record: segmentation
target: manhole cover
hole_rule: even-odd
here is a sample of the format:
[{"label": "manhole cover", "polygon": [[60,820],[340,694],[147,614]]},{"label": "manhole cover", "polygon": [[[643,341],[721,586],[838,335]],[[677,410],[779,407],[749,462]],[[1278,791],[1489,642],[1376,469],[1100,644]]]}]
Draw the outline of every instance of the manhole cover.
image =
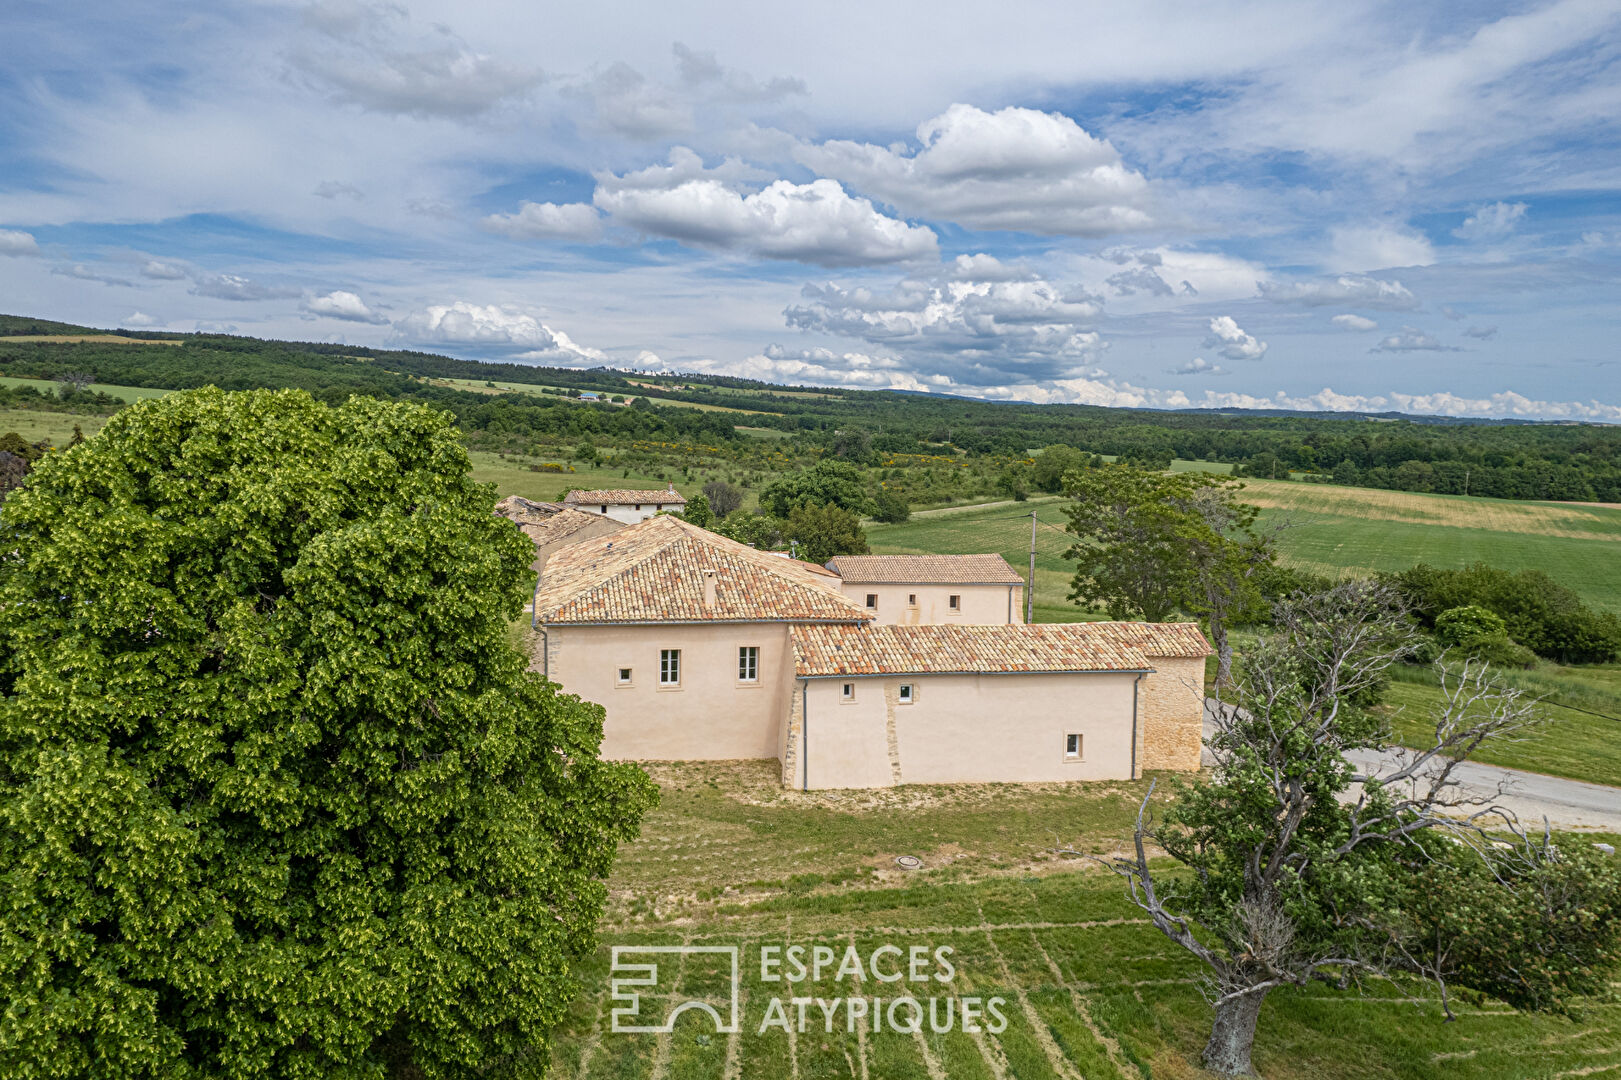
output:
[{"label": "manhole cover", "polygon": [[919,858],[908,855],[896,857],[895,861],[896,865],[905,870],[916,870],[922,867],[922,862]]}]

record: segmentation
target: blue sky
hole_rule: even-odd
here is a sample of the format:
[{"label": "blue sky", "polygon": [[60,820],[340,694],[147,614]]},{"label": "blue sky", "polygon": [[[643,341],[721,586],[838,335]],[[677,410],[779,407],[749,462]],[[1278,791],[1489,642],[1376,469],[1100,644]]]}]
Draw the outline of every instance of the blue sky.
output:
[{"label": "blue sky", "polygon": [[989,398],[1157,406],[1272,406],[1620,421],[1621,5],[1611,2],[1422,5],[1345,3],[892,5],[355,3],[125,3],[75,7],[14,0],[0,12],[0,162],[0,310],[92,323],[429,348],[461,356],[735,374],[788,382],[936,390]]}]

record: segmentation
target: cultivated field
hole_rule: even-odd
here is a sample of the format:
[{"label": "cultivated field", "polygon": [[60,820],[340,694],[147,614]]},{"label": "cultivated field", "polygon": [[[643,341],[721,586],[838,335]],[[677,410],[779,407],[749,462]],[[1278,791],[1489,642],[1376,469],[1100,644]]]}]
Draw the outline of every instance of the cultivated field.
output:
[{"label": "cultivated field", "polygon": [[0,336],[0,343],[26,343],[71,344],[87,343],[98,344],[150,345],[182,345],[185,341],[178,339],[159,339],[135,338],[114,334],[55,334],[53,335],[12,335]]},{"label": "cultivated field", "polygon": [[[1051,852],[1055,838],[1102,855],[1123,843],[1145,784],[919,787],[880,792],[799,793],[780,790],[771,763],[653,766],[665,797],[636,842],[624,847],[598,952],[581,972],[581,992],[553,1048],[555,1075],[573,1080],[842,1078],[874,1080],[1013,1080],[1191,1077],[1209,1024],[1194,964],[1142,920],[1111,875]],[[1255,1063],[1265,1077],[1493,1078],[1593,1075],[1621,1068],[1621,996],[1585,1002],[1576,1020],[1518,1014],[1493,1001],[1465,994],[1456,1023],[1446,1024],[1427,987],[1372,983],[1362,995],[1323,988],[1275,991],[1266,1003]],[[742,1024],[738,1035],[717,1035],[708,1017],[686,1012],[669,1035],[610,1032],[609,959],[612,945],[687,944],[741,946]],[[761,982],[759,946],[829,946],[840,959],[850,944],[866,959],[879,945],[949,947],[956,975],[945,985],[835,980],[830,967],[816,983]],[[801,1034],[790,998],[895,997],[908,992],[920,997],[1003,999],[1004,1031],[965,1033],[958,1012],[950,1032],[907,1034],[858,1020],[851,1031],[844,1006],[834,1007],[832,1030],[814,1003]],[[729,983],[714,957],[661,957],[659,985],[640,1003],[641,1023],[656,1023],[676,1003],[697,998],[725,1011]],[[792,1032],[759,1030],[773,996],[783,999]],[[921,858],[923,870],[901,871],[893,860],[904,853]]]}]

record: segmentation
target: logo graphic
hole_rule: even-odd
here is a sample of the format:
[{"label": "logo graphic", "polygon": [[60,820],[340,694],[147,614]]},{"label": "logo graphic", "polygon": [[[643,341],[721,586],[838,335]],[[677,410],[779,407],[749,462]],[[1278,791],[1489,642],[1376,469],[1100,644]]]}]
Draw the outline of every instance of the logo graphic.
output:
[{"label": "logo graphic", "polygon": [[[739,950],[737,946],[706,946],[684,945],[656,946],[616,946],[612,948],[610,998],[619,1003],[611,1011],[611,1031],[615,1033],[652,1034],[672,1032],[678,1016],[689,1010],[705,1012],[714,1020],[716,1034],[736,1033],[740,1030],[739,1007]],[[688,1000],[675,1005],[658,1024],[638,1024],[641,995],[636,988],[657,986],[659,982],[659,964],[655,961],[639,963],[627,962],[624,957],[645,956],[679,956],[720,955],[728,958],[730,966],[729,1020],[725,1020],[715,1006],[705,1001]]]}]

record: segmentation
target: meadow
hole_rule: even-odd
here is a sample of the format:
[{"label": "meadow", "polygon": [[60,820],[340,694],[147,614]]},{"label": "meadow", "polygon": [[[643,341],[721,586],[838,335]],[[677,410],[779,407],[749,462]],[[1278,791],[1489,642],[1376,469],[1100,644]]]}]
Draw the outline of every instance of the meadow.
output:
[{"label": "meadow", "polygon": [[[884,791],[806,793],[781,790],[771,763],[650,765],[664,796],[636,841],[622,847],[597,952],[579,969],[580,991],[552,1047],[553,1075],[570,1080],[861,1078],[869,1080],[1055,1080],[1201,1076],[1196,1061],[1210,1023],[1195,962],[1145,922],[1115,877],[1088,861],[1052,853],[1060,845],[1105,855],[1123,845],[1146,784],[914,787]],[[1405,979],[1342,992],[1326,987],[1273,991],[1265,1005],[1254,1059],[1268,1078],[1492,1078],[1591,1075],[1621,1068],[1621,994],[1580,1003],[1575,1019],[1523,1014],[1467,991],[1454,1000],[1458,1021],[1446,1024],[1430,987]],[[906,991],[851,978],[792,984],[760,981],[760,945],[855,946],[862,957],[891,942],[900,949],[949,947],[956,975],[946,986],[912,987],[917,996],[1004,998],[1005,1031],[904,1033],[835,1015],[831,1032],[819,1007],[808,1007],[806,1030],[762,1029],[770,997],[895,996]],[[612,945],[732,944],[742,948],[742,1024],[737,1035],[716,1034],[711,1020],[695,1012],[684,1013],[670,1034],[623,1034],[609,1030]],[[653,1024],[677,1002],[706,999],[725,1011],[727,973],[707,959],[665,956],[659,986],[643,998],[638,1014]],[[894,861],[902,853],[920,858],[923,869],[905,872]]]},{"label": "meadow", "polygon": [[[103,393],[127,403],[149,398],[163,397],[175,391],[163,389],[95,383],[85,388],[90,391]],[[0,386],[30,388],[54,394],[58,385],[56,381],[33,378],[0,376]],[[14,410],[0,410],[0,423],[4,423],[4,418]]]}]

